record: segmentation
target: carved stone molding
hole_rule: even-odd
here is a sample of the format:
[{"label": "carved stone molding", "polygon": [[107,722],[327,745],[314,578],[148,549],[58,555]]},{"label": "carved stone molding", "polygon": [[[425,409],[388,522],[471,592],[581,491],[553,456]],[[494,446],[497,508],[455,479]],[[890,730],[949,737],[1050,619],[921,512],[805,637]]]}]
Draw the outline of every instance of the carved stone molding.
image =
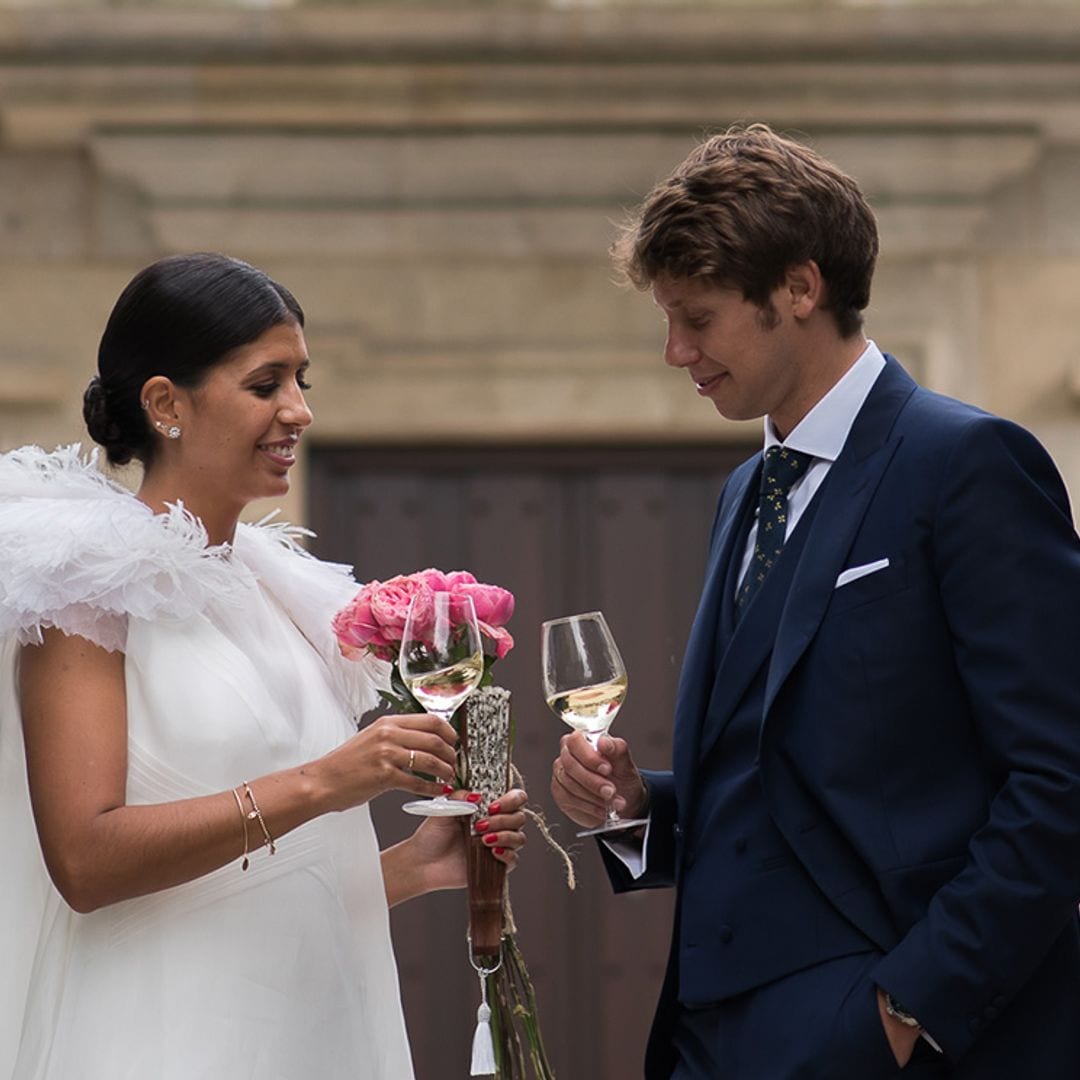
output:
[{"label": "carved stone molding", "polygon": [[[932,386],[1039,425],[1062,400],[1063,358],[1080,355],[1071,309],[1080,287],[1080,216],[1074,207],[1080,156],[1080,9],[1074,5],[813,2],[679,5],[643,2],[408,4],[228,6],[195,11],[173,3],[118,7],[84,1],[81,6],[0,8],[0,281],[10,281],[5,370],[25,371],[24,344],[39,337],[81,381],[107,307],[131,272],[161,253],[211,247],[255,260],[295,289],[308,311],[320,436],[333,439],[401,437],[403,401],[415,421],[407,437],[446,437],[479,429],[494,439],[746,439],[748,428],[724,424],[658,359],[663,332],[648,302],[613,287],[605,253],[619,217],[709,129],[758,118],[807,139],[860,180],[879,217],[883,249],[868,325]],[[83,307],[69,316],[69,293],[24,287],[24,271],[58,273]],[[74,403],[63,414],[77,433]]]}]

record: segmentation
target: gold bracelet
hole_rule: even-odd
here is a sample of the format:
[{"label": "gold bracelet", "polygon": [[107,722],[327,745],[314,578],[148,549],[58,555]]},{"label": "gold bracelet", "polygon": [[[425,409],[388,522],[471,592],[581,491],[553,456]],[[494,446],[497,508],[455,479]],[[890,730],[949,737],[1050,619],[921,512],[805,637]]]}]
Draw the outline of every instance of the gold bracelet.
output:
[{"label": "gold bracelet", "polygon": [[249,838],[248,831],[247,816],[243,808],[242,801],[237,790],[234,787],[231,791],[241,816],[243,831],[244,844],[242,860],[242,870],[246,871],[250,865],[249,854]]},{"label": "gold bracelet", "polygon": [[259,824],[264,837],[264,846],[268,848],[271,855],[276,853],[275,842],[268,829],[249,783],[245,781],[242,784],[245,794],[253,809],[246,816],[248,820],[257,820]]}]

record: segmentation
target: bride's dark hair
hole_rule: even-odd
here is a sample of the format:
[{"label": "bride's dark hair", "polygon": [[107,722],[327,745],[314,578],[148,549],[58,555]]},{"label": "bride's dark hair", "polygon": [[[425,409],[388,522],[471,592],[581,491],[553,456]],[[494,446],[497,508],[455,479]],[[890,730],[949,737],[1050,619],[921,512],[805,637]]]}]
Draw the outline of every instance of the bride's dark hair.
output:
[{"label": "bride's dark hair", "polygon": [[146,381],[159,374],[184,387],[195,387],[230,351],[254,341],[273,326],[289,322],[304,326],[304,313],[292,294],[262,271],[242,261],[218,254],[199,253],[166,257],[141,270],[125,288],[113,308],[99,346],[97,372],[84,393],[83,414],[90,436],[105,449],[110,463],[120,465],[135,458],[149,465],[156,443],[139,396]]}]

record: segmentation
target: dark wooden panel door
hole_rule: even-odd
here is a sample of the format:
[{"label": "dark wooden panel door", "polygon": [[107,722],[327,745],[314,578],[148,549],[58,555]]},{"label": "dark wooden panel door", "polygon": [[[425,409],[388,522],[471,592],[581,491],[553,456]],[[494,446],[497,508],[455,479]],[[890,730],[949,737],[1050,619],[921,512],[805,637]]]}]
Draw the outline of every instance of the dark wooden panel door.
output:
[{"label": "dark wooden panel door", "polygon": [[[535,981],[550,1056],[560,1080],[640,1076],[646,1035],[661,980],[669,941],[673,897],[665,890],[613,897],[591,842],[582,844],[550,801],[547,776],[563,729],[544,704],[539,683],[539,625],[544,619],[597,608],[605,612],[627,664],[630,690],[614,731],[629,740],[640,765],[662,769],[670,765],[671,719],[682,653],[700,589],[708,533],[722,480],[747,449],[707,447],[587,448],[325,448],[312,450],[310,476],[310,515],[319,556],[353,564],[361,581],[429,567],[465,568],[516,593],[515,649],[496,669],[496,681],[512,690],[516,732],[515,760],[562,842],[577,849],[578,889],[567,891],[559,864],[535,834],[511,886],[521,943]],[[391,917],[418,1080],[466,1077],[478,988],[465,956],[465,903],[462,894],[440,894],[401,906]],[[372,807],[382,844],[403,838],[416,823],[398,809],[404,799],[389,794]]]}]

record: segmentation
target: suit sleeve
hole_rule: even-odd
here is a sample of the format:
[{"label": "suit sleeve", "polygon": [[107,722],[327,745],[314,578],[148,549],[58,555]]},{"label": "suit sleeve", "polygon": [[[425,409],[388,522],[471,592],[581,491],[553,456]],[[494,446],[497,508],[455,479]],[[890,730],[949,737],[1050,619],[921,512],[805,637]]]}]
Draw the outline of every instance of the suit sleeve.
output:
[{"label": "suit sleeve", "polygon": [[1077,653],[1080,612],[1080,550],[1063,484],[1048,455],[1031,435],[1006,421],[981,416],[967,425],[946,465],[932,530],[933,555],[942,605],[952,638],[956,671],[971,707],[976,743],[995,781],[986,821],[970,841],[963,870],[935,895],[926,913],[876,968],[873,978],[917,1016],[953,1060],[959,1060],[1036,971],[1056,940],[1076,919],[1080,885],[1080,668]]},{"label": "suit sleeve", "polygon": [[675,883],[675,851],[677,830],[675,789],[673,773],[642,770],[642,776],[649,790],[649,823],[645,873],[635,879],[624,864],[602,841],[599,847],[604,864],[615,893],[654,888],[672,887]]}]

